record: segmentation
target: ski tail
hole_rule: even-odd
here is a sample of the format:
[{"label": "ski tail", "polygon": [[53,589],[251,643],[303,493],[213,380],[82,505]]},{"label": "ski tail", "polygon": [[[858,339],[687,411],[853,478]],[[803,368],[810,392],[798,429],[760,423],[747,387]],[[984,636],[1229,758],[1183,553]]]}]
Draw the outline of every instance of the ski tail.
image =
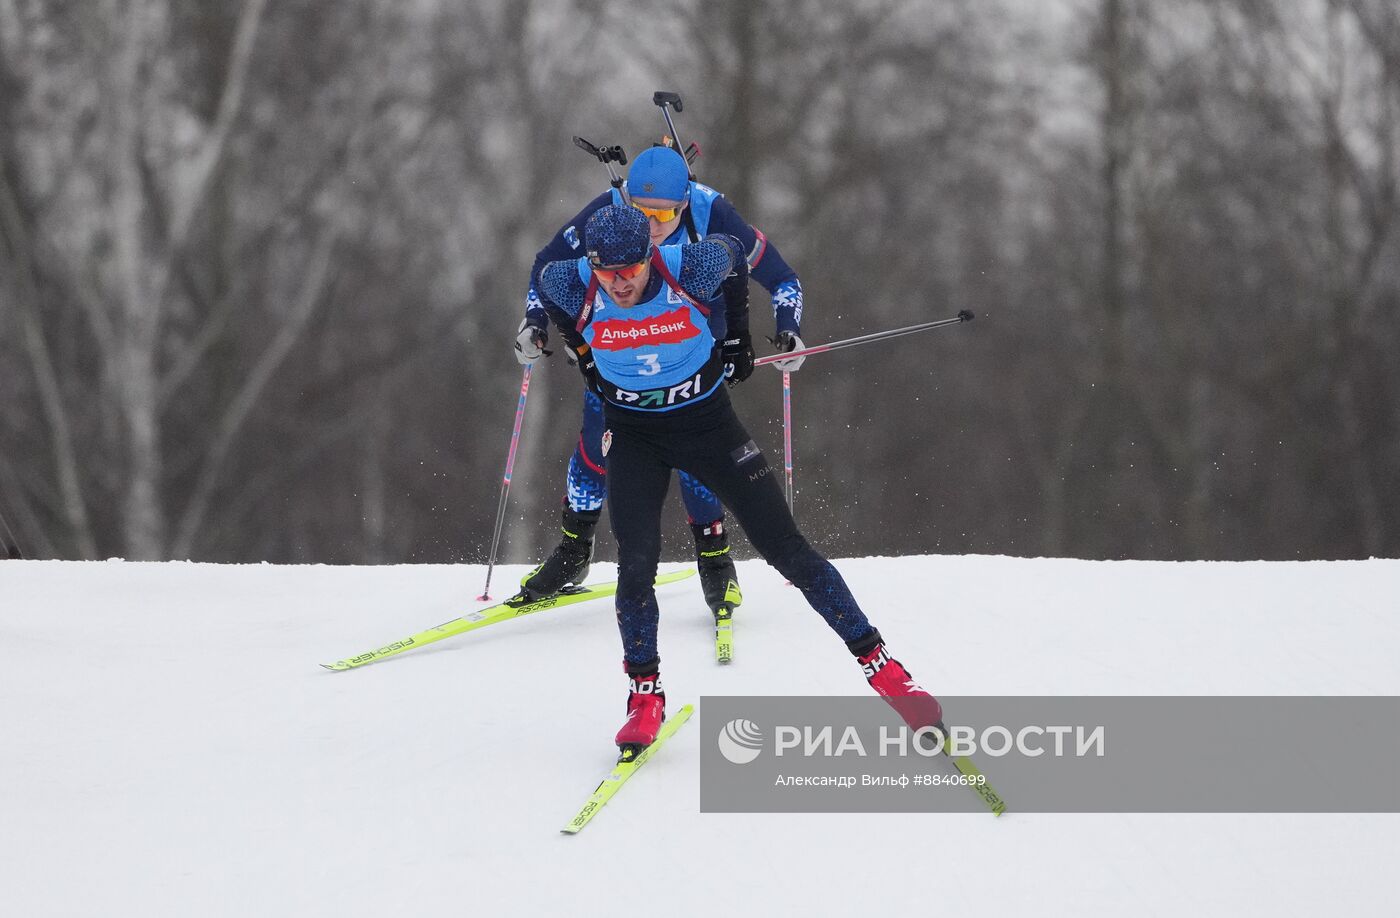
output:
[{"label": "ski tail", "polygon": [[564,834],[576,834],[586,826],[602,807],[606,805],[635,772],[643,766],[650,758],[693,714],[693,706],[687,704],[664,722],[654,741],[632,757],[617,763],[612,770],[600,783],[588,800],[569,823],[560,830]]},{"label": "ski tail", "polygon": [[972,761],[970,757],[953,755],[951,749],[951,740],[947,736],[945,728],[943,751],[952,761],[958,772],[971,780],[970,787],[996,817],[1000,817],[1006,810],[1005,802],[987,780],[985,776]]},{"label": "ski tail", "polygon": [[715,623],[715,645],[716,661],[721,664],[727,664],[733,661],[733,610],[727,606],[722,605],[714,611]]},{"label": "ski tail", "polygon": [[724,599],[714,608],[716,643],[715,642],[716,659],[717,663],[726,664],[733,661],[733,614],[736,607],[742,603],[742,595],[736,582],[731,579],[727,585]]}]

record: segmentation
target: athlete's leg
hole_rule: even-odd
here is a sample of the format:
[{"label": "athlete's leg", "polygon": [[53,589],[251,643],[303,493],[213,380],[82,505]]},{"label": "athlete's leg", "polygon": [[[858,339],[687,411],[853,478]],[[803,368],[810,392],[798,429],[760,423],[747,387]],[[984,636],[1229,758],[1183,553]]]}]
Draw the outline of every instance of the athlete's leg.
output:
[{"label": "athlete's leg", "polygon": [[607,486],[606,469],[601,443],[605,426],[602,401],[597,395],[585,389],[583,417],[579,438],[569,464],[566,488],[568,507],[577,513],[600,513],[606,497]]},{"label": "athlete's leg", "polygon": [[846,643],[857,642],[871,634],[874,630],[836,568],[809,545],[795,524],[776,478],[778,471],[767,462],[730,408],[717,427],[689,441],[697,446],[686,451],[679,463],[710,487],[739,522],[755,549],[777,570],[803,592],[805,598]]},{"label": "athlete's leg", "polygon": [[719,498],[698,479],[684,472],[678,473],[682,497],[690,523],[694,525],[707,525],[722,519],[724,510]]},{"label": "athlete's leg", "polygon": [[713,492],[694,476],[680,471],[679,479],[695,545],[697,567],[702,590],[708,608],[717,615],[727,615],[742,602],[742,595],[724,523],[723,506]]},{"label": "athlete's leg", "polygon": [[737,519],[756,549],[797,587],[847,645],[872,687],[915,729],[941,724],[942,712],[939,702],[919,685],[899,661],[890,655],[879,632],[866,618],[838,571],[808,544],[795,525],[777,481],[778,470],[768,464],[730,408],[706,436],[691,437],[686,442],[698,445],[682,463],[715,491]]},{"label": "athlete's leg", "polygon": [[606,494],[606,475],[601,453],[601,442],[604,424],[601,399],[585,389],[583,420],[580,435],[568,469],[565,500],[561,522],[561,539],[547,559],[521,580],[522,590],[533,599],[554,595],[569,584],[581,584],[588,575],[594,550],[594,534]]},{"label": "athlete's leg", "polygon": [[654,582],[661,548],[660,517],[672,469],[641,440],[622,431],[615,431],[607,459],[610,483],[608,502],[610,519],[618,550],[618,590],[616,596],[617,620],[624,647],[624,657],[630,673],[654,667],[657,660],[657,630],[659,615],[654,589]]}]

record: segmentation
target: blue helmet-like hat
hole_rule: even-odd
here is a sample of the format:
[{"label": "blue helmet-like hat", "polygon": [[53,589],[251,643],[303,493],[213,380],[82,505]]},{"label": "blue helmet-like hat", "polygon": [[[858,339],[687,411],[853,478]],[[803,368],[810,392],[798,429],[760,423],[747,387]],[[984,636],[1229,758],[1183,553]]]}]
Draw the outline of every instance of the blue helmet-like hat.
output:
[{"label": "blue helmet-like hat", "polygon": [[609,205],[594,212],[586,222],[584,232],[587,255],[591,265],[598,267],[622,266],[638,263],[648,256],[650,248],[649,218],[632,206]]},{"label": "blue helmet-like hat", "polygon": [[627,189],[632,197],[679,201],[686,199],[689,184],[689,168],[684,158],[673,149],[663,146],[654,146],[645,150],[636,157],[628,172]]}]

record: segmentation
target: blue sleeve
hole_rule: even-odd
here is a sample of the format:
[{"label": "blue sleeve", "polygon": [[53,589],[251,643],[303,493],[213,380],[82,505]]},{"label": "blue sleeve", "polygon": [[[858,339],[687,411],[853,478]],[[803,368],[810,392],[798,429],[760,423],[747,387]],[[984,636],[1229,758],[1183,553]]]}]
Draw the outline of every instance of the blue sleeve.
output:
[{"label": "blue sleeve", "polygon": [[575,328],[578,317],[582,311],[587,292],[587,288],[579,277],[574,261],[557,261],[546,264],[539,274],[537,285],[539,298],[543,310],[554,323],[567,343],[577,350],[585,343]]},{"label": "blue sleeve", "polygon": [[713,202],[709,226],[710,233],[726,233],[738,239],[745,251],[751,277],[768,290],[772,300],[776,330],[800,333],[803,303],[800,281],[795,271],[786,263],[781,254],[762,232],[749,225],[732,205],[724,197],[717,197]]},{"label": "blue sleeve", "polygon": [[720,242],[730,250],[731,271],[722,282],[720,291],[709,305],[711,309],[710,325],[716,338],[722,340],[733,335],[747,334],[749,330],[749,271],[742,243],[734,236],[722,233],[709,234],[706,239]]},{"label": "blue sleeve", "polygon": [[535,284],[532,279],[527,291],[525,306],[525,320],[528,325],[542,329],[547,328],[548,318],[546,310],[541,300]]},{"label": "blue sleeve", "polygon": [[540,274],[548,263],[559,261],[571,261],[583,254],[583,229],[589,217],[597,210],[611,203],[611,192],[606,192],[591,201],[553,236],[547,245],[536,254],[531,270],[525,305],[526,322],[540,328],[545,327],[547,313],[539,293]]},{"label": "blue sleeve", "polygon": [[680,271],[676,280],[685,292],[702,303],[712,301],[720,292],[721,285],[731,272],[734,262],[730,244],[708,237],[704,240],[682,246],[682,258]]}]

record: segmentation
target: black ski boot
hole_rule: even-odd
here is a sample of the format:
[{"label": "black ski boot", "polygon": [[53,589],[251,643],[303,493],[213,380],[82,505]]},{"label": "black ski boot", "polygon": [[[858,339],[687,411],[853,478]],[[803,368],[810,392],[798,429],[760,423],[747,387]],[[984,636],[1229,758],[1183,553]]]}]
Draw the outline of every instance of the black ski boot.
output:
[{"label": "black ski boot", "polygon": [[722,607],[726,616],[743,602],[722,519],[707,525],[690,525],[696,542],[698,571],[706,603],[711,611],[718,615]]},{"label": "black ski boot", "polygon": [[563,538],[552,554],[521,581],[522,593],[532,602],[559,593],[569,585],[581,585],[589,572],[594,546],[594,533],[601,511],[575,512],[565,507],[561,527]]}]

